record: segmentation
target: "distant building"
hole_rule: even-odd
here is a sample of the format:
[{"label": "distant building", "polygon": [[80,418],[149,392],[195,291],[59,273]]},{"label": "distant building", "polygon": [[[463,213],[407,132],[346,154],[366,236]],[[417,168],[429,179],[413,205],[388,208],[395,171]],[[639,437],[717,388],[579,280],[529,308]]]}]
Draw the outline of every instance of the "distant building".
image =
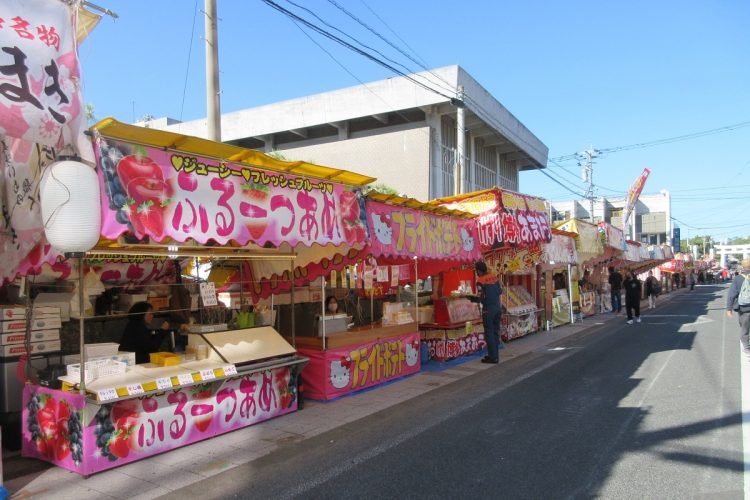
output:
[{"label": "distant building", "polygon": [[[457,114],[462,102],[465,116],[465,172],[463,192],[499,186],[519,192],[519,171],[546,168],[548,148],[461,67],[454,65],[408,76],[440,90],[444,96],[428,91],[404,77],[396,77],[367,84],[228,113],[222,115],[222,141],[267,152],[278,151],[290,160],[301,160],[338,167],[377,177],[378,181],[394,188],[400,193],[423,200],[454,195],[454,176],[457,154]],[[206,119],[181,123],[169,118],[159,118],[140,123],[145,126],[202,137],[208,136]],[[465,97],[456,100],[456,88],[463,87]]]},{"label": "distant building", "polygon": [[[641,194],[634,210],[635,229],[632,224],[628,224],[627,238],[648,244],[671,244],[671,238],[673,226],[671,222],[671,196],[668,191],[664,190],[656,194]],[[623,227],[622,220],[626,203],[626,197],[601,198],[594,200],[594,222],[605,221],[619,228]],[[552,221],[560,221],[575,218],[590,220],[589,200],[570,200],[558,202],[550,202]]]}]

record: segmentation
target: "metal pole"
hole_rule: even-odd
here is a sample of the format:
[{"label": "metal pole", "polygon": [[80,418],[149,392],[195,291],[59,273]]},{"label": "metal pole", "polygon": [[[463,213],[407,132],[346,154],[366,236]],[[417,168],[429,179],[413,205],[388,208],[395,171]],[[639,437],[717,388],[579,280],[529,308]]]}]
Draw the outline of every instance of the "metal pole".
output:
[{"label": "metal pole", "polygon": [[85,394],[85,367],[86,361],[85,342],[84,299],[84,261],[83,257],[79,257],[78,261],[79,269],[79,329],[80,367],[79,394]]},{"label": "metal pole", "polygon": [[567,266],[568,276],[568,281],[569,303],[569,308],[571,319],[571,324],[575,324],[575,320],[573,308],[572,287],[572,264],[569,263]]},{"label": "metal pole", "polygon": [[419,310],[418,303],[419,299],[418,276],[418,259],[415,255],[414,259],[415,275],[415,320],[418,324],[419,320],[419,316],[418,314]]},{"label": "metal pole", "polygon": [[295,326],[295,307],[294,294],[295,290],[294,275],[294,260],[290,260],[290,277],[291,283],[290,296],[291,318],[292,344],[296,349]]},{"label": "metal pole", "polygon": [[462,85],[458,85],[458,100],[460,104],[457,109],[457,137],[456,160],[454,175],[454,195],[461,194],[465,192],[463,184],[465,181],[465,167],[464,162],[465,140],[465,107],[463,103],[464,89]]},{"label": "metal pole", "polygon": [[[239,268],[240,278],[240,310],[241,312],[244,305],[244,274],[243,269],[244,265],[244,261],[240,261],[239,264],[240,270]],[[231,304],[231,299],[230,302]]]},{"label": "metal pole", "polygon": [[218,44],[217,13],[216,0],[205,0],[204,6],[205,16],[205,32],[206,46],[205,50],[206,68],[206,91],[207,113],[207,135],[210,140],[217,141],[221,141],[220,95],[218,60]]},{"label": "metal pole", "polygon": [[325,306],[326,299],[325,294],[325,279],[323,276],[321,283],[321,306],[322,336],[322,340],[323,350],[326,351],[326,322],[325,317],[326,313]]}]

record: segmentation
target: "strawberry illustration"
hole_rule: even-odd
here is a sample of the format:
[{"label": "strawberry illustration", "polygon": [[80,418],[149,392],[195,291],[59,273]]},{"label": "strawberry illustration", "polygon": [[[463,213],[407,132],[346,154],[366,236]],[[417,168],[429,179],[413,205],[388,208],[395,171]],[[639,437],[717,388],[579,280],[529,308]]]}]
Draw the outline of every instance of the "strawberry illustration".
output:
[{"label": "strawberry illustration", "polygon": [[130,220],[135,227],[142,227],[143,231],[153,236],[157,239],[161,238],[164,232],[164,219],[165,205],[162,204],[156,205],[153,199],[148,199],[139,204],[134,214],[131,210]]},{"label": "strawberry illustration", "polygon": [[116,457],[121,458],[125,458],[128,456],[130,448],[128,442],[130,438],[130,433],[118,429],[111,437],[108,444],[110,453]]},{"label": "strawberry illustration", "polygon": [[[240,205],[240,211],[243,216],[247,218],[246,226],[254,240],[260,240],[268,227],[268,211],[260,206],[248,203],[244,203]],[[272,204],[272,210],[274,207],[272,202]]]},{"label": "strawberry illustration", "polygon": [[60,435],[57,439],[54,448],[55,459],[58,461],[62,461],[70,455],[71,451],[70,445],[66,436]]},{"label": "strawberry illustration", "polygon": [[241,187],[243,194],[257,202],[265,202],[268,198],[270,194],[270,188],[266,185],[249,181],[244,184]]},{"label": "strawberry illustration", "polygon": [[212,423],[214,406],[211,400],[212,396],[210,388],[210,385],[204,385],[196,387],[198,389],[193,391],[194,403],[191,408],[191,413],[195,427],[201,432],[205,432]]}]

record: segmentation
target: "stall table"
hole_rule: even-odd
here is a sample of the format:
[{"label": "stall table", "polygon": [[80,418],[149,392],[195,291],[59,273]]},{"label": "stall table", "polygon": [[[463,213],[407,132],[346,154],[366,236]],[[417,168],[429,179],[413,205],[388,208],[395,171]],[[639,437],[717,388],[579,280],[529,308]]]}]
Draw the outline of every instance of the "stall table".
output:
[{"label": "stall table", "polygon": [[[151,364],[133,366],[125,373],[100,377],[87,384],[85,395],[29,384],[24,389],[22,423],[23,455],[41,459],[83,475],[88,475],[128,463],[295,411],[298,407],[297,388],[299,372],[308,360],[295,354],[291,346],[279,350],[279,342],[272,339],[273,329],[267,327],[227,332],[229,336],[243,335],[248,344],[271,347],[261,360],[241,360],[238,356],[240,343],[232,342],[222,345],[215,341],[220,332],[214,334],[213,350],[207,359],[163,367]],[[60,377],[65,384],[75,384],[79,378]]]}]

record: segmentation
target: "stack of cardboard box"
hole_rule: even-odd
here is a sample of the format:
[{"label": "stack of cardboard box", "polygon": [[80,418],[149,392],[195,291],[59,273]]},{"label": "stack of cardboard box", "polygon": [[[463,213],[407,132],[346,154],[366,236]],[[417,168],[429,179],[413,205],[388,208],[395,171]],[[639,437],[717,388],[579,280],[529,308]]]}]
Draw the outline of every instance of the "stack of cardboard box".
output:
[{"label": "stack of cardboard box", "polygon": [[[44,306],[33,307],[31,319],[30,344],[29,354],[37,354],[41,353],[59,351],[61,347],[60,336],[60,329],[62,324],[60,307]],[[26,309],[20,306],[0,306],[0,357],[10,357],[26,354],[26,330],[27,326]]]}]

